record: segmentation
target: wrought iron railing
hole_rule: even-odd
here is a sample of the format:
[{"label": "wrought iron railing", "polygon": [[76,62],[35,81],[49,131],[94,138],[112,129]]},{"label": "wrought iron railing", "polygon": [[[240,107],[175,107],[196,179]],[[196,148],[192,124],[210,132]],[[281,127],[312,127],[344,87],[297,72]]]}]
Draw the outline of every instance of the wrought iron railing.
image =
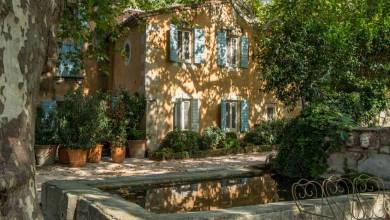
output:
[{"label": "wrought iron railing", "polygon": [[[379,178],[363,174],[353,179],[332,176],[320,182],[303,179],[292,185],[292,195],[300,213],[304,218],[313,219],[355,220],[366,219],[390,219],[389,194],[385,191],[384,182]],[[306,200],[308,199],[316,199],[314,200]]]}]

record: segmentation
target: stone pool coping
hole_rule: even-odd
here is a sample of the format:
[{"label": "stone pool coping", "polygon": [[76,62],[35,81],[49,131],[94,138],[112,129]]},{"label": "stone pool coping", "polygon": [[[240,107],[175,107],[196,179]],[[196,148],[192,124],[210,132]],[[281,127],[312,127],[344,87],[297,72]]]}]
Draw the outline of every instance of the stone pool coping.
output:
[{"label": "stone pool coping", "polygon": [[[45,218],[55,220],[59,219],[69,220],[73,219],[82,220],[108,220],[151,219],[155,220],[162,219],[171,219],[175,220],[184,219],[294,219],[300,215],[294,201],[254,205],[207,211],[169,214],[157,214],[149,212],[137,204],[127,201],[116,195],[105,192],[100,189],[106,189],[122,187],[156,184],[164,184],[174,182],[187,182],[250,176],[263,174],[263,170],[247,167],[230,167],[226,168],[213,170],[196,170],[191,172],[160,174],[145,176],[135,176],[108,178],[104,178],[100,180],[59,180],[49,181],[43,184],[42,189],[42,208]],[[321,200],[319,199],[303,201],[304,206],[315,208]],[[340,196],[341,200],[347,200],[344,196]]]}]

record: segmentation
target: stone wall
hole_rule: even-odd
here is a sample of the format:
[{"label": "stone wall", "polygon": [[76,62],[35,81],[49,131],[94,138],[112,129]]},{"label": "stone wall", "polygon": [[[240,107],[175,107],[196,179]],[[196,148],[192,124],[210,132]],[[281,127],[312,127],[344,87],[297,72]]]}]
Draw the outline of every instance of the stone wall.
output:
[{"label": "stone wall", "polygon": [[348,141],[341,151],[336,153],[333,153],[328,160],[328,163],[330,167],[329,172],[332,173],[344,173],[345,168],[356,170],[360,172],[366,172],[380,177],[386,180],[390,180],[390,126],[385,128],[362,128],[354,129],[350,136]]}]

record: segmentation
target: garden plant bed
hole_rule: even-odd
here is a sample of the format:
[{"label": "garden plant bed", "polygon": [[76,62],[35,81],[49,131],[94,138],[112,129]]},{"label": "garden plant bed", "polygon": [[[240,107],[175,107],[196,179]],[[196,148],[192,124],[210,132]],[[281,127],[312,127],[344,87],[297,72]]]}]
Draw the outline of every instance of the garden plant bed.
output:
[{"label": "garden plant bed", "polygon": [[155,160],[167,160],[178,159],[199,158],[212,157],[223,156],[232,154],[253,153],[267,152],[272,151],[274,147],[270,145],[251,145],[253,146],[249,146],[237,148],[224,149],[226,148],[218,149],[206,150],[191,152],[186,151],[180,152],[160,152],[162,151],[151,153],[149,156],[150,159]]}]

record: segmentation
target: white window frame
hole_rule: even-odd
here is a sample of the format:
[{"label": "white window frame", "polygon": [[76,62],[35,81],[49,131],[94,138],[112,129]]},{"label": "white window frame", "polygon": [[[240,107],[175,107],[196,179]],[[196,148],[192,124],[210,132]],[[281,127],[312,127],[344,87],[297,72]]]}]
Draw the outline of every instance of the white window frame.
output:
[{"label": "white window frame", "polygon": [[[239,37],[234,35],[228,35],[227,40],[227,58],[226,63],[227,67],[238,67],[239,61],[240,48],[239,45]],[[233,62],[233,59],[235,59],[235,62]],[[232,42],[235,41],[234,43]],[[235,55],[234,53],[235,51]]]},{"label": "white window frame", "polygon": [[[191,99],[177,99],[175,103],[174,112],[174,128],[180,130],[184,131],[187,130],[191,130],[192,123],[191,110]],[[188,119],[188,124],[186,129],[185,118],[185,111],[184,106],[185,108],[185,103],[188,103],[188,113],[187,111]]]},{"label": "white window frame", "polygon": [[[192,63],[193,51],[193,31],[189,29],[180,29],[177,31],[178,37],[178,45],[179,61],[181,62],[188,63]],[[189,57],[185,58],[184,56],[186,46],[188,49],[188,51]],[[188,38],[189,36],[188,42],[186,42],[183,40],[186,33],[188,33]]]},{"label": "white window frame", "polygon": [[[226,130],[229,132],[235,132],[239,131],[240,123],[240,101],[238,100],[226,100],[226,108],[227,106],[226,113]],[[232,110],[234,105],[235,105],[235,126],[233,129],[233,114],[231,114]]]}]

